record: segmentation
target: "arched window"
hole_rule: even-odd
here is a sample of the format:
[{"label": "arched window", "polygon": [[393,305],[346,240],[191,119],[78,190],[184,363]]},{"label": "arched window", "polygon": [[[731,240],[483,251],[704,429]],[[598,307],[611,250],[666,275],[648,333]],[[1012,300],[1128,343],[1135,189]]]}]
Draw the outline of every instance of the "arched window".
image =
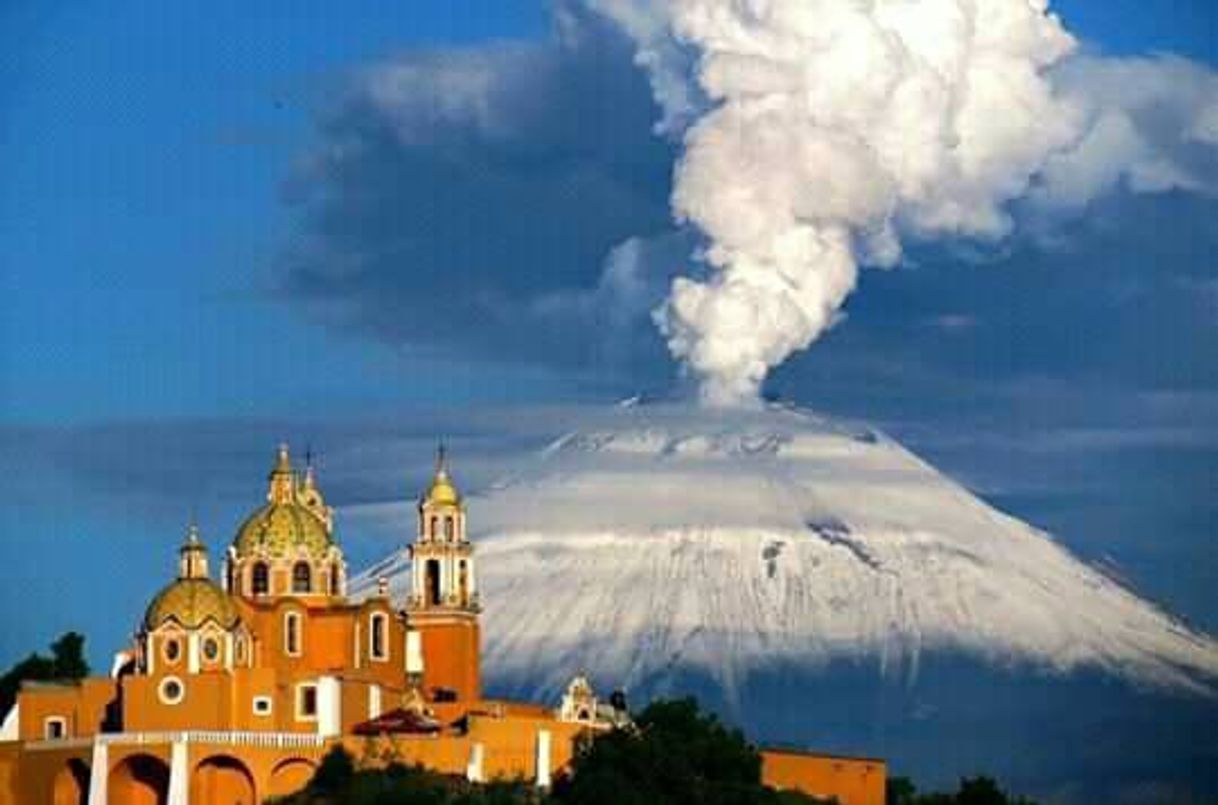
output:
[{"label": "arched window", "polygon": [[458,568],[458,587],[460,599],[463,604],[467,602],[469,597],[468,582],[468,570],[466,561],[462,560],[459,564]]},{"label": "arched window", "polygon": [[426,581],[427,603],[431,605],[438,605],[441,603],[440,564],[438,560],[434,559],[429,559],[426,564]]},{"label": "arched window", "polygon": [[181,641],[176,637],[166,637],[163,646],[163,654],[166,661],[171,664],[176,663],[179,659],[181,655]]},{"label": "arched window", "polygon": [[254,595],[262,595],[269,593],[269,568],[265,562],[256,562],[252,569],[252,591]]},{"label": "arched window", "polygon": [[387,660],[386,644],[387,646],[386,633],[387,618],[385,614],[377,612],[370,615],[370,654],[373,660]]},{"label": "arched window", "polygon": [[433,515],[430,519],[430,523],[429,536],[434,539],[438,536],[438,517]]},{"label": "arched window", "polygon": [[292,587],[294,593],[309,593],[311,589],[311,569],[307,562],[300,561],[296,563],[293,568],[292,577],[293,578]]},{"label": "arched window", "polygon": [[295,612],[290,612],[285,614],[284,619],[284,649],[286,654],[293,656],[298,656],[301,652],[301,616]]},{"label": "arched window", "polygon": [[449,541],[453,540],[454,532],[454,518],[451,516],[446,516],[444,522],[445,538]]},{"label": "arched window", "polygon": [[331,567],[329,579],[330,593],[331,596],[337,596],[341,594],[340,577],[340,567],[336,564]]}]

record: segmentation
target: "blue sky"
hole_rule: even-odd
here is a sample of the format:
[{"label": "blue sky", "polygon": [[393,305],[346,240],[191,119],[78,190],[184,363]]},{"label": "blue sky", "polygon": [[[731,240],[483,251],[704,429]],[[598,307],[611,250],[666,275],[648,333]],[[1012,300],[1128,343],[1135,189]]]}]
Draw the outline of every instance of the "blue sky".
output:
[{"label": "blue sky", "polygon": [[[677,261],[689,244],[669,231],[666,202],[672,149],[648,133],[654,107],[623,43],[606,36],[576,54],[552,47],[550,11],[540,2],[424,0],[410,2],[210,4],[8,3],[0,13],[0,334],[0,463],[8,479],[0,493],[0,558],[10,580],[0,588],[0,665],[49,641],[62,628],[86,630],[99,663],[119,644],[171,566],[173,548],[192,509],[217,547],[260,497],[265,462],[280,437],[350,456],[334,467],[336,504],[407,493],[426,464],[426,445],[444,430],[468,451],[526,445],[464,425],[479,412],[539,403],[604,402],[636,391],[673,394],[675,373],[641,307],[620,320],[580,316],[610,248],[634,234]],[[1088,211],[1053,249],[1020,241],[979,265],[947,247],[926,247],[910,269],[865,274],[844,326],[773,375],[770,391],[800,403],[875,420],[1006,509],[1051,529],[1089,558],[1109,558],[1149,594],[1211,630],[1218,630],[1213,491],[1218,474],[1217,237],[1215,201],[1174,194],[1137,198],[1118,195]],[[455,55],[502,68],[509,134],[495,141],[444,128],[405,152],[385,142],[387,125],[352,87],[352,75],[375,63],[447,64]],[[1216,14],[1210,2],[1071,2],[1054,5],[1088,46],[1116,55],[1172,51],[1214,66]],[[401,450],[402,477],[362,483],[351,446],[384,440]],[[324,258],[345,251],[373,256],[350,273]],[[385,545],[354,542],[352,557],[369,559]],[[361,157],[333,156],[335,144],[361,143]],[[575,316],[547,313],[564,299]]]}]

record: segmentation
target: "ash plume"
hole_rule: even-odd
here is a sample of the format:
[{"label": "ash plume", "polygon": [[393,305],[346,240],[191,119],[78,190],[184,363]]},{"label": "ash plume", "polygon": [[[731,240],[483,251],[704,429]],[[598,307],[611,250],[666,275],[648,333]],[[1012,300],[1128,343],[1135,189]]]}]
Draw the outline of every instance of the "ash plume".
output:
[{"label": "ash plume", "polygon": [[902,260],[902,240],[952,238],[994,242],[1008,236],[1021,216],[1040,221],[1077,213],[1098,195],[1120,188],[1132,192],[1184,191],[1214,194],[1218,180],[1218,77],[1206,67],[1171,56],[1122,60],[1078,54],[1079,44],[1042,0],[588,0],[590,7],[618,23],[636,44],[636,62],[647,71],[661,116],[655,128],[681,143],[671,200],[673,218],[699,232],[703,241],[686,276],[676,278],[655,317],[671,352],[699,381],[703,402],[724,406],[755,401],[767,372],[832,327],[863,266],[893,267]]}]

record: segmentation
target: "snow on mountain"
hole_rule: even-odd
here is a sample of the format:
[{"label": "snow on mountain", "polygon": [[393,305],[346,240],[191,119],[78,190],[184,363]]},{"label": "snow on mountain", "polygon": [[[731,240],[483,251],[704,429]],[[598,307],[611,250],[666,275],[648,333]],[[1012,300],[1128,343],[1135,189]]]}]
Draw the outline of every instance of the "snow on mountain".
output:
[{"label": "snow on mountain", "polygon": [[[714,680],[729,700],[758,670],[793,665],[814,670],[837,658],[878,663],[886,674],[914,675],[925,652],[944,650],[1000,665],[1030,663],[1047,671],[1101,670],[1138,684],[1213,695],[1218,684],[1218,643],[1189,629],[1099,570],[1074,557],[1047,534],[994,509],[890,439],[868,427],[778,406],[745,412],[704,411],[673,405],[631,404],[597,413],[528,461],[513,475],[467,500],[484,604],[484,666],[491,678],[524,681],[533,695],[550,695],[579,668],[636,690],[678,668]],[[366,570],[352,586],[366,591],[381,575],[404,592],[407,561],[401,552]],[[407,507],[396,507],[394,517],[412,518]]]}]

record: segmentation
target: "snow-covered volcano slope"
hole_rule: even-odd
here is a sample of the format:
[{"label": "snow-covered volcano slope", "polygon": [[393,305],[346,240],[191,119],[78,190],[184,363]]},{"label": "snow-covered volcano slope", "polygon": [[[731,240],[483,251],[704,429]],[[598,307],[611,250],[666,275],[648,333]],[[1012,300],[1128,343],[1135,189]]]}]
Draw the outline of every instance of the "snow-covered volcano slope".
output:
[{"label": "snow-covered volcano slope", "polygon": [[[729,701],[756,671],[792,664],[812,670],[838,658],[876,662],[889,674],[915,674],[922,653],[942,650],[1004,665],[1027,662],[1049,670],[1100,669],[1134,682],[1213,694],[1218,676],[1218,646],[1060,547],[1050,536],[991,507],[887,437],[867,427],[832,421],[812,413],[774,406],[753,412],[710,412],[669,405],[636,405],[604,412],[553,443],[515,475],[468,501],[484,604],[484,665],[494,679],[525,680],[534,693],[551,693],[577,669],[591,669],[599,680],[639,689],[676,668],[715,680]],[[400,554],[366,571],[362,584],[388,573],[399,590],[407,583]]]}]

